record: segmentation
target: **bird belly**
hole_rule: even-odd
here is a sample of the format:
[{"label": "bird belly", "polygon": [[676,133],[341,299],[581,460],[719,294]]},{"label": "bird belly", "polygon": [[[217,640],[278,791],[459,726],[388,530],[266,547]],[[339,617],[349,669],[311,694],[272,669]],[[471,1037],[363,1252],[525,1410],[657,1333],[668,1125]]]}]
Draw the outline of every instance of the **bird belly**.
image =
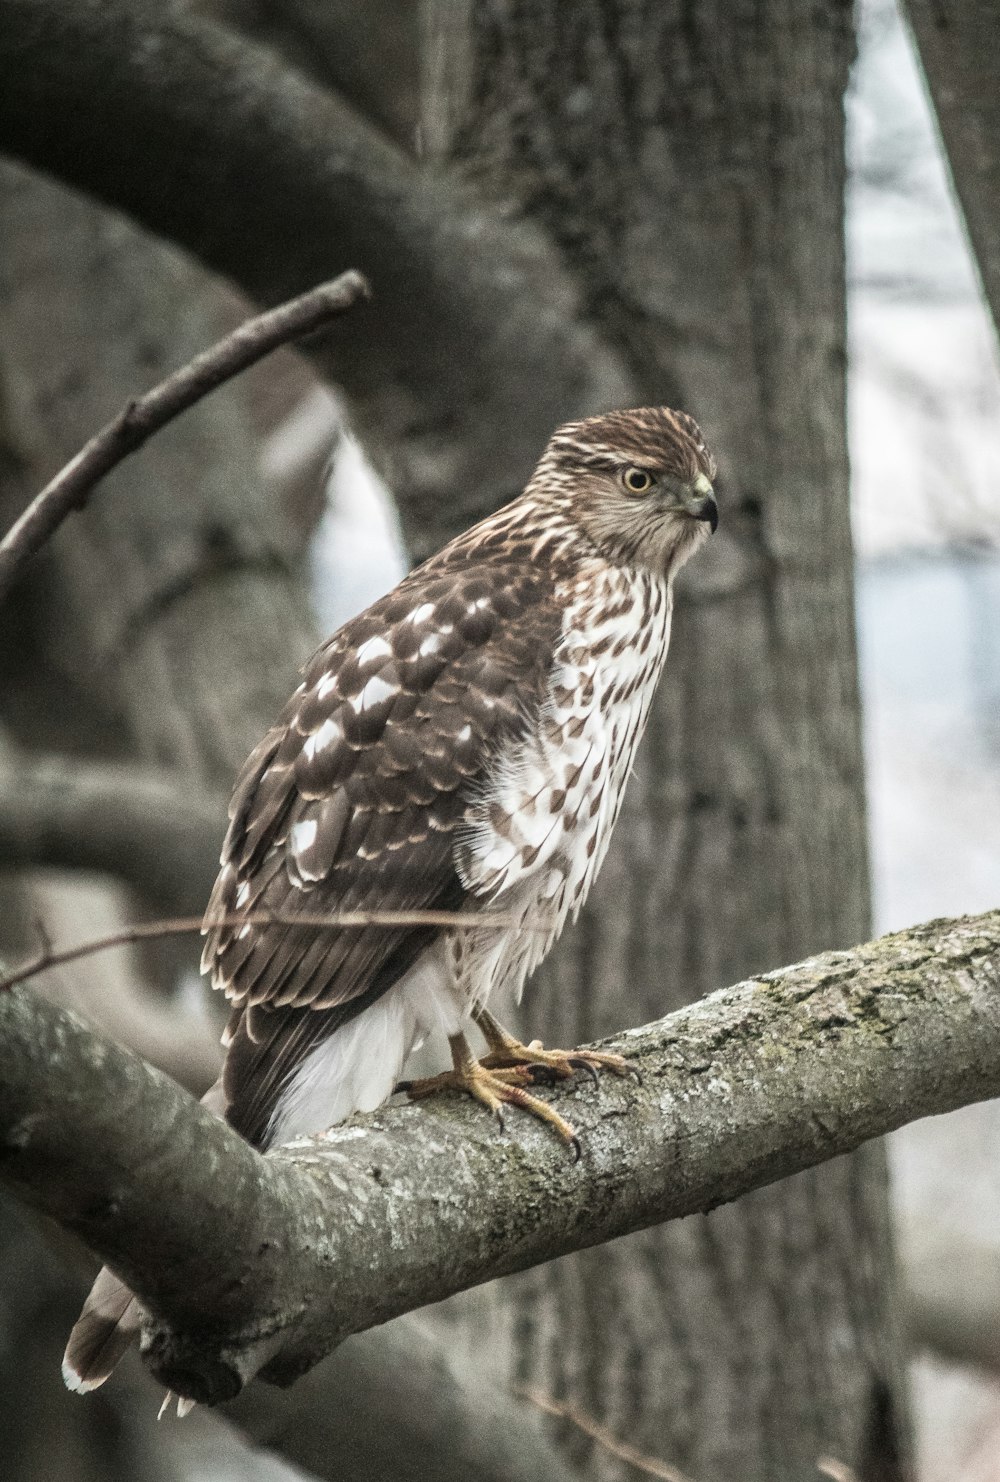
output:
[{"label": "bird belly", "polygon": [[[464,883],[484,900],[484,908],[515,915],[521,928],[497,928],[495,936],[477,932],[464,946],[466,961],[459,971],[479,1003],[498,987],[520,996],[526,978],[545,957],[568,920],[577,918],[603,862],[667,652],[670,627],[670,594],[666,587],[635,579],[618,598],[618,610],[602,624],[584,610],[571,611],[552,673],[550,694],[536,730],[498,764],[478,805],[458,859]],[[598,594],[605,608],[615,608],[605,592]]]}]

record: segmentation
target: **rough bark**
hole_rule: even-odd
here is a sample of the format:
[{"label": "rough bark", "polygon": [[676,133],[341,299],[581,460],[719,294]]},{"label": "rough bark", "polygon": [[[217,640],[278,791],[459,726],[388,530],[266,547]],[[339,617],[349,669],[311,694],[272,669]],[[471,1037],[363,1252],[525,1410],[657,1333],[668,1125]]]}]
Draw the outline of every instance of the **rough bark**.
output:
[{"label": "rough bark", "polygon": [[[153,1314],[144,1331],[143,1351],[154,1376],[181,1393],[211,1403],[232,1397],[253,1375],[288,1383],[348,1336],[454,1292],[656,1223],[700,1211],[839,1155],[912,1119],[996,1095],[1000,1084],[1000,913],[913,928],[851,951],[823,955],[736,986],[613,1041],[642,1074],[554,1091],[555,1103],[580,1130],[585,1154],[575,1163],[547,1128],[526,1117],[502,1137],[479,1107],[460,1097],[387,1108],[262,1157],[154,1068],[94,1035],[80,1020],[22,989],[0,996],[0,1176],[17,1195],[78,1235],[127,1279]],[[830,1249],[828,1258],[847,1263],[859,1255],[851,1245]]]},{"label": "rough bark", "polygon": [[[853,48],[849,6],[758,3],[525,5],[509,0],[486,7],[446,3],[431,8],[431,42],[436,57],[433,136],[477,187],[511,200],[557,243],[589,314],[624,360],[641,400],[671,401],[697,414],[719,459],[723,538],[691,574],[682,595],[663,689],[592,908],[554,960],[546,993],[531,989],[523,1011],[527,1031],[557,1043],[591,1038],[778,961],[861,937],[867,929],[867,872],[853,628],[844,409],[843,92]],[[621,1435],[699,1478],[799,1479],[826,1449],[866,1476],[900,1476],[905,1420],[883,1153],[877,1146],[692,1225],[679,1225],[530,1274],[516,1293],[478,1293],[468,1306],[468,1344],[479,1348],[485,1322],[501,1373],[570,1400]],[[627,1470],[563,1427],[572,1455],[600,1478],[624,1478]]]},{"label": "rough bark", "polygon": [[1000,134],[1000,48],[997,43],[997,12],[992,0],[905,0],[904,6],[916,40],[949,163],[995,328],[1000,332],[1000,156],[996,142]]}]

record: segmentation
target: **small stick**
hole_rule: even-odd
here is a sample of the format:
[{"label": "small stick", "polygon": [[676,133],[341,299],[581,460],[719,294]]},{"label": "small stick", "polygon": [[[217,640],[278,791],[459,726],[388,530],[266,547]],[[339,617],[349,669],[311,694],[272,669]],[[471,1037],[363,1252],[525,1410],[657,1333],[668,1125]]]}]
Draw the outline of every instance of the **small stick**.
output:
[{"label": "small stick", "polygon": [[129,402],[115,418],[101,429],[31,502],[0,543],[0,601],[7,594],[22,566],[40,549],[73,510],[84,508],[95,485],[113,468],[181,412],[277,348],[315,331],[371,295],[368,283],[359,272],[352,270],[248,321],[141,396]]},{"label": "small stick", "polygon": [[465,930],[501,927],[532,931],[551,929],[552,923],[545,918],[525,923],[519,914],[487,912],[475,914],[437,910],[393,911],[355,911],[324,914],[262,911],[224,915],[208,918],[200,916],[169,919],[131,925],[115,933],[61,949],[54,949],[46,936],[38,954],[0,980],[0,993],[8,991],[49,968],[63,965],[114,948],[177,935],[205,932],[221,927],[252,925],[301,927],[309,929],[354,929],[374,926],[387,929],[428,926]]},{"label": "small stick", "polygon": [[512,1392],[526,1399],[548,1414],[568,1420],[609,1454],[625,1462],[643,1474],[669,1482],[690,1482],[686,1475],[674,1467],[642,1452],[628,1443],[620,1440],[592,1417],[570,1404],[558,1401],[541,1391],[527,1386],[515,1385]]}]

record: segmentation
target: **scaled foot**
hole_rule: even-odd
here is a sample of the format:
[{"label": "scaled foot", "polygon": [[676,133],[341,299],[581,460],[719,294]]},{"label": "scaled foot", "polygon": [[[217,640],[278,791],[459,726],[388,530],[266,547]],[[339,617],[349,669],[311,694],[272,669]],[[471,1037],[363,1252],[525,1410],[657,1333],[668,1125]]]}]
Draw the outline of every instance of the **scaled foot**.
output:
[{"label": "scaled foot", "polygon": [[580,1154],[580,1144],[574,1128],[548,1104],[523,1088],[535,1079],[530,1065],[513,1063],[495,1067],[475,1058],[463,1036],[459,1035],[450,1041],[453,1060],[453,1069],[431,1077],[401,1083],[396,1089],[406,1092],[411,1099],[421,1099],[444,1090],[460,1090],[470,1095],[487,1107],[504,1128],[504,1106],[516,1106],[550,1125],[564,1142],[573,1149],[578,1161]]},{"label": "scaled foot", "polygon": [[475,1017],[491,1052],[482,1058],[481,1064],[491,1070],[523,1068],[528,1070],[533,1081],[571,1078],[578,1071],[586,1071],[596,1083],[599,1070],[608,1070],[619,1075],[631,1074],[639,1077],[638,1065],[617,1054],[578,1049],[568,1050],[546,1050],[538,1039],[526,1045],[515,1038],[488,1012],[481,1010]]}]

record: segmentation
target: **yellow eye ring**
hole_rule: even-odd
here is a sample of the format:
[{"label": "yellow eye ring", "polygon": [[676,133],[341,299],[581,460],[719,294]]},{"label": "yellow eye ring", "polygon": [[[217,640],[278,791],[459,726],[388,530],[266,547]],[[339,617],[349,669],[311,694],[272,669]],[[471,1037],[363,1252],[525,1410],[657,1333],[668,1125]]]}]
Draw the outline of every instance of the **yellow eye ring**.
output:
[{"label": "yellow eye ring", "polygon": [[636,493],[646,492],[652,487],[654,480],[651,474],[646,470],[636,467],[629,467],[623,473],[622,480],[624,485],[629,492]]}]

